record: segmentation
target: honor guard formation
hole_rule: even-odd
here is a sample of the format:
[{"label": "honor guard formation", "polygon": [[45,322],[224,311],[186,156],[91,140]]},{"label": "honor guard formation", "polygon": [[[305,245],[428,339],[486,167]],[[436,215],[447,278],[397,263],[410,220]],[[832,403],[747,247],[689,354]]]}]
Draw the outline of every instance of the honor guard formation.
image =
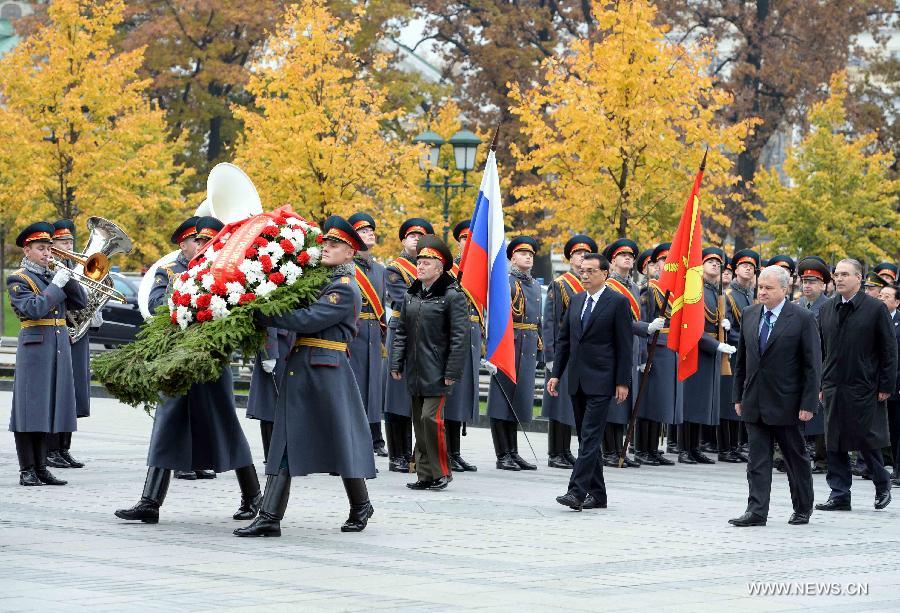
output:
[{"label": "honor guard formation", "polygon": [[[388,458],[387,470],[410,474],[409,489],[435,492],[479,469],[464,458],[466,428],[489,424],[498,471],[538,471],[518,436],[538,414],[548,422],[546,468],[563,471],[569,480],[557,502],[573,510],[604,509],[609,503],[603,471],[607,469],[678,470],[677,464],[745,463],[749,492],[745,514],[729,521],[737,527],[766,524],[773,470],[787,473],[793,506],[790,524],[807,524],[813,511],[850,511],[852,475],[862,475],[873,483],[875,509],[889,505],[892,485],[900,485],[900,397],[897,392],[900,303],[897,265],[879,262],[868,270],[854,258],[830,263],[812,254],[798,259],[778,253],[764,262],[756,251],[743,248],[730,256],[719,247],[705,247],[693,281],[704,310],[696,373],[682,381],[677,375],[682,356],[668,345],[674,302],[659,282],[673,244],[662,242],[643,250],[627,237],[601,247],[591,236],[575,234],[561,245],[566,268],[545,285],[532,274],[541,245],[531,236],[515,236],[506,245],[515,379],[485,362],[485,315],[461,281],[460,259],[471,237],[469,220],[453,226],[454,249],[436,236],[429,220],[411,217],[399,225],[397,257],[382,263],[370,252],[386,234],[367,211],[346,218],[332,216],[322,224],[321,264],[329,273],[314,302],[279,316],[257,316],[256,325],[267,341],[254,360],[246,416],[259,422],[266,479],[263,487],[236,411],[231,368],[177,397],[160,397],[149,442],[143,490],[135,505],[114,511],[117,518],[156,525],[172,479],[211,479],[233,469],[241,492],[232,518],[250,523],[233,531],[236,536],[280,536],[293,478],[320,472],[342,478],[350,509],[341,531],[362,532],[375,512],[365,481],[376,477],[375,456]],[[82,468],[71,447],[80,418],[90,417],[90,337],[106,301],[118,298],[108,281],[109,256],[131,243],[112,222],[92,217],[91,236],[80,253],[72,220],[31,223],[15,239],[23,254],[20,267],[7,277],[7,292],[20,322],[11,418],[22,486],[65,485],[50,469]],[[174,279],[187,271],[194,256],[224,228],[222,220],[195,215],[173,229],[174,256],[150,272],[148,311],[169,303]],[[813,503],[813,473],[825,474],[831,492],[827,501]]]}]

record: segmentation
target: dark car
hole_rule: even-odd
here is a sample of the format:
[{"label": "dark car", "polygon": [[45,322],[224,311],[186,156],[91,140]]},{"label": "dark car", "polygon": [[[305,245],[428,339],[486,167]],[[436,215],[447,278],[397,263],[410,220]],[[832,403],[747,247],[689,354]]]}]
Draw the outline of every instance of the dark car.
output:
[{"label": "dark car", "polygon": [[128,343],[134,341],[139,328],[143,321],[137,302],[138,290],[138,283],[121,273],[111,272],[110,276],[113,281],[115,289],[125,295],[126,303],[110,300],[102,308],[103,323],[99,330],[91,329],[89,333],[91,343],[103,344],[107,348]]}]

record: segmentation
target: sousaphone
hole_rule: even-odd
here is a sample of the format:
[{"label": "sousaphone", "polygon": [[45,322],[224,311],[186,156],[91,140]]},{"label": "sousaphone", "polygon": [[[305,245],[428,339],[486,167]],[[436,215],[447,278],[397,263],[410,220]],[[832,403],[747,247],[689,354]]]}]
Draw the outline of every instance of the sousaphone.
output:
[{"label": "sousaphone", "polygon": [[[219,163],[211,170],[207,182],[207,197],[194,212],[194,216],[212,216],[227,224],[236,222],[263,213],[260,197],[254,185],[248,176],[238,167],[229,163]],[[165,255],[152,265],[142,279],[138,293],[138,304],[142,315],[146,319],[152,315],[148,307],[149,297],[157,269],[175,261],[181,250],[176,250]]]}]

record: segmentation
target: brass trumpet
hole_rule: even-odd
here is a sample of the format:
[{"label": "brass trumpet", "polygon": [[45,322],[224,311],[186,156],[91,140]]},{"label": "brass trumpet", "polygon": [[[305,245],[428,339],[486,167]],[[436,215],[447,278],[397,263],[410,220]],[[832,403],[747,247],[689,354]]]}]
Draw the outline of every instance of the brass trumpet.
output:
[{"label": "brass trumpet", "polygon": [[[73,278],[90,291],[102,294],[108,298],[116,300],[122,303],[128,302],[124,295],[102,281],[108,276],[110,268],[109,258],[102,252],[94,253],[86,257],[82,254],[65,250],[55,247],[51,247],[51,252],[55,257],[51,257],[50,264],[53,268],[61,267],[69,269]],[[83,267],[84,273],[78,272],[64,264],[65,259],[75,262]]]}]

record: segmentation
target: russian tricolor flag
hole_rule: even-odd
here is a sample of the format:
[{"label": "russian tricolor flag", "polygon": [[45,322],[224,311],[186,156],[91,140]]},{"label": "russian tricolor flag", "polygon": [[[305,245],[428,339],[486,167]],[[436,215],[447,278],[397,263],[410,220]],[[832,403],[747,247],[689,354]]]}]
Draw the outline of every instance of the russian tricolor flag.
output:
[{"label": "russian tricolor flag", "polygon": [[483,177],[470,226],[470,236],[460,262],[460,282],[484,313],[486,336],[486,360],[492,363],[515,384],[516,378],[514,339],[505,234],[498,174],[495,153],[492,149],[488,155]]}]

